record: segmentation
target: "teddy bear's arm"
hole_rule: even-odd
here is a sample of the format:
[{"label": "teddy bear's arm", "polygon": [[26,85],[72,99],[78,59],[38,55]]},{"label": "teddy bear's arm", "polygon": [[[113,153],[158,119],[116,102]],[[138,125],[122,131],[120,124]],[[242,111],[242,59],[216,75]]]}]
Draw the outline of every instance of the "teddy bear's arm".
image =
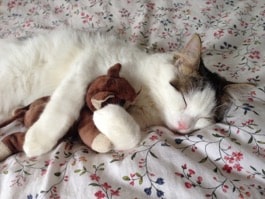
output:
[{"label": "teddy bear's arm", "polygon": [[112,144],[110,140],[98,130],[93,121],[93,113],[86,107],[82,109],[80,116],[80,120],[78,123],[78,132],[80,137],[84,144],[85,144],[91,148],[93,150],[100,153],[104,153],[109,152],[112,148]]},{"label": "teddy bear's arm", "polygon": [[136,122],[128,112],[122,107],[118,105],[113,104],[109,104],[104,107],[94,112],[93,120],[98,129],[107,137],[111,140],[114,149],[117,150],[125,150],[133,148],[140,142],[141,138],[141,133],[139,125]]}]

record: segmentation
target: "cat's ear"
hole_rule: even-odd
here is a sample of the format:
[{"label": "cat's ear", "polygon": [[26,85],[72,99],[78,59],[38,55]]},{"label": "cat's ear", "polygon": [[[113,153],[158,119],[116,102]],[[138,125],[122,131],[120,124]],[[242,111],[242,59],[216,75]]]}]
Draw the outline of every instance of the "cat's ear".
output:
[{"label": "cat's ear", "polygon": [[189,62],[193,65],[197,66],[199,64],[201,53],[201,40],[199,35],[198,34],[194,34],[190,40],[183,49],[182,52],[188,59]]},{"label": "cat's ear", "polygon": [[200,60],[201,54],[201,40],[199,35],[195,33],[186,45],[180,52],[181,53],[176,53],[174,57],[174,62],[175,66],[179,68],[183,73],[187,74],[191,73],[195,71],[198,71],[199,67]]}]

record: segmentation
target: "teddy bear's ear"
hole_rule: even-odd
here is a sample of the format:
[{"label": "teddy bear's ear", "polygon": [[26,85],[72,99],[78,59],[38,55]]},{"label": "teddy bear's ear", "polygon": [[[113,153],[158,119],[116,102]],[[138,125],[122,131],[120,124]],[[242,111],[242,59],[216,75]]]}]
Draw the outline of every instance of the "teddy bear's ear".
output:
[{"label": "teddy bear's ear", "polygon": [[103,103],[110,99],[115,97],[113,93],[111,92],[107,92],[107,91],[105,92],[100,92],[95,95],[91,98],[91,102],[94,108],[97,110],[101,108],[102,108]]},{"label": "teddy bear's ear", "polygon": [[121,69],[121,65],[122,64],[118,63],[114,65],[110,68],[109,68],[108,72],[108,76],[115,77],[119,77],[119,73]]}]

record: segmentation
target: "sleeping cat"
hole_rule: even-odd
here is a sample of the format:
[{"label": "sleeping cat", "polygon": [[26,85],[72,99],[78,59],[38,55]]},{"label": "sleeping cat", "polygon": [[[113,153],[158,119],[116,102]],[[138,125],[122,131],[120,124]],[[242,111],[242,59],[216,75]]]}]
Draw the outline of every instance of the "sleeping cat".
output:
[{"label": "sleeping cat", "polygon": [[[198,35],[194,35],[181,52],[148,54],[134,46],[122,41],[118,40],[113,36],[86,33],[81,31],[67,30],[59,30],[23,40],[0,40],[0,77],[1,81],[0,88],[0,121],[9,116],[14,108],[26,105],[43,96],[52,95],[51,99],[38,121],[29,129],[25,138],[24,150],[29,157],[43,154],[51,150],[79,116],[80,110],[84,103],[84,98],[88,84],[96,77],[106,73],[109,67],[116,63],[122,63],[121,76],[127,79],[136,91],[140,91],[134,105],[130,106],[127,111],[117,105],[108,105],[94,113],[94,121],[97,127],[107,138],[99,141],[102,145],[102,151],[107,151],[111,149],[124,150],[135,147],[141,140],[141,129],[154,125],[164,125],[173,131],[180,133],[188,133],[206,127],[214,122],[221,103],[219,99],[221,92],[217,93],[210,78],[211,73],[200,64],[201,41]],[[221,91],[226,84],[221,78],[219,83]],[[105,143],[112,142],[111,147]]]}]

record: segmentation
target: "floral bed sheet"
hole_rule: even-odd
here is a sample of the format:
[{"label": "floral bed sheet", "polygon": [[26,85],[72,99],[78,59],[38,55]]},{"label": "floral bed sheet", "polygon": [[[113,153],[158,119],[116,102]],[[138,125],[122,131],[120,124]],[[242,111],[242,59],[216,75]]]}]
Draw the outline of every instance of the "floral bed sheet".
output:
[{"label": "floral bed sheet", "polygon": [[80,143],[69,140],[65,140],[49,153],[38,158],[28,158],[22,153],[14,155],[0,163],[0,199],[30,199],[51,198],[58,199],[89,198],[104,199],[129,198],[133,199],[154,198],[174,199],[181,198],[265,198],[265,56],[264,52],[265,44],[265,2],[261,0],[171,0],[103,0],[1,0],[0,5],[0,38],[24,37],[52,29],[68,26],[89,31],[95,31],[110,32],[125,40],[132,42],[151,52],[179,50],[194,32],[201,34],[203,45],[203,59],[207,67],[234,82],[251,82],[257,84],[253,89],[237,93],[238,100],[234,104],[223,121],[189,135],[176,135],[163,127],[153,127],[146,130],[147,134],[139,147],[129,151],[122,151],[105,154],[96,154]]}]

